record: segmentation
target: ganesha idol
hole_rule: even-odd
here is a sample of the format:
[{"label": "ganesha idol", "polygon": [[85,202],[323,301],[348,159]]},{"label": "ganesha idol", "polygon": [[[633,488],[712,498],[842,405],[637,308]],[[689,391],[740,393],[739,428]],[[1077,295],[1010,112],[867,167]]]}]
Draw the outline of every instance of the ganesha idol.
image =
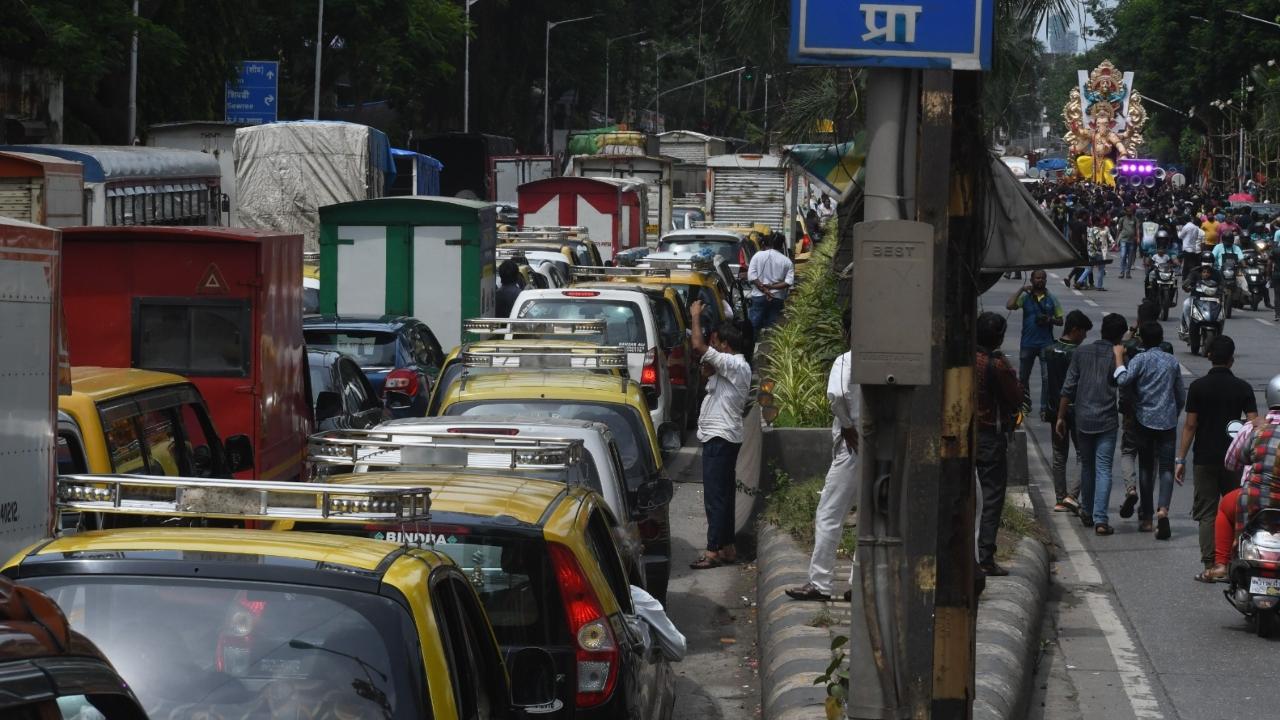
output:
[{"label": "ganesha idol", "polygon": [[1132,88],[1133,73],[1121,73],[1109,62],[1105,60],[1091,72],[1079,71],[1079,86],[1072,89],[1062,114],[1069,132],[1063,137],[1074,157],[1077,176],[1080,180],[1109,185],[1115,185],[1115,169],[1118,159],[1133,156],[1137,147],[1144,141],[1141,132],[1147,121],[1147,115],[1138,92]]}]

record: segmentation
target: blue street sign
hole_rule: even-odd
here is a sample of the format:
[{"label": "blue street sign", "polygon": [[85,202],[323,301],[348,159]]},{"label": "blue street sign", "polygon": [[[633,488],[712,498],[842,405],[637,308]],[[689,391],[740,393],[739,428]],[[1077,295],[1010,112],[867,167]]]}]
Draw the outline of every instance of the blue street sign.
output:
[{"label": "blue street sign", "polygon": [[278,91],[278,61],[245,61],[240,64],[237,81],[226,83],[225,94],[225,118],[227,122],[253,125],[273,122],[277,121]]},{"label": "blue street sign", "polygon": [[881,67],[985,70],[990,68],[993,18],[993,0],[810,0],[792,0],[790,62],[798,64],[826,64]]}]

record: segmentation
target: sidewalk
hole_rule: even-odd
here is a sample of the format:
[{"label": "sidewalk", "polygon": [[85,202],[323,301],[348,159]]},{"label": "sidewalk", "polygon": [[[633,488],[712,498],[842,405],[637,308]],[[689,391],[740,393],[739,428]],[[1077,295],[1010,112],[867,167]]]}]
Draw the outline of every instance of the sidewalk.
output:
[{"label": "sidewalk", "polygon": [[[852,566],[847,559],[837,564],[836,600],[830,603],[793,601],[785,595],[785,588],[806,582],[809,556],[784,530],[762,523],[759,531],[757,593],[760,621],[758,625],[764,720],[791,720],[824,718],[825,686],[812,684],[830,663],[833,638],[849,634],[850,604],[838,599],[847,588]],[[1042,543],[1023,537],[1013,550],[1013,559],[1006,565],[1012,574],[1003,578],[989,578],[979,605],[976,668],[977,683],[974,717],[989,720],[1005,720],[1024,716],[1039,653],[1039,635],[1049,588],[1049,556]],[[1008,503],[1034,513],[1032,501],[1026,487],[1010,487]]]}]

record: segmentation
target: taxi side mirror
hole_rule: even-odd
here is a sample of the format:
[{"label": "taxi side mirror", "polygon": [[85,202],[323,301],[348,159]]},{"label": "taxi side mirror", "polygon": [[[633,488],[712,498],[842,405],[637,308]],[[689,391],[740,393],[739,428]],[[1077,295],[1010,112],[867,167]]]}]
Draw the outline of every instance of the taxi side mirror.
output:
[{"label": "taxi side mirror", "polygon": [[555,663],[551,654],[543,648],[527,647],[516,651],[508,659],[508,674],[511,679],[511,701],[514,708],[530,714],[539,714],[559,710],[560,703],[555,694],[557,673]]},{"label": "taxi side mirror", "polygon": [[315,421],[318,425],[321,422],[340,416],[344,409],[341,394],[331,391],[321,391],[317,396],[315,407]]},{"label": "taxi side mirror", "polygon": [[224,445],[229,473],[234,473],[252,469],[254,465],[254,455],[252,442],[246,434],[237,434],[224,439]]},{"label": "taxi side mirror", "polygon": [[674,488],[670,479],[664,476],[660,476],[655,479],[647,481],[639,487],[637,492],[636,511],[645,513],[662,507],[670,503],[674,494]]}]

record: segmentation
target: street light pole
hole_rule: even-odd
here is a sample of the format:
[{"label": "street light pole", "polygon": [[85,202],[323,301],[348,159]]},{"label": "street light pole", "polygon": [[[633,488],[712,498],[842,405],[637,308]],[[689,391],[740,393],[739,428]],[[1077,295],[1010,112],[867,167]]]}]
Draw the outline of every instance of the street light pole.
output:
[{"label": "street light pole", "polygon": [[139,44],[137,25],[139,10],[139,0],[133,0],[132,11],[135,26],[132,34],[130,64],[130,81],[128,103],[128,133],[127,144],[132,145],[136,143],[137,95],[137,76]]},{"label": "street light pole", "polygon": [[314,97],[313,102],[313,120],[319,120],[320,93],[321,79],[321,63],[322,57],[324,0],[319,0],[315,57]]},{"label": "street light pole", "polygon": [[549,111],[549,97],[550,93],[549,76],[549,57],[551,30],[560,25],[583,21],[595,18],[598,15],[592,15],[558,21],[547,21],[545,26],[544,69],[544,154],[551,155],[551,131]]},{"label": "street light pole", "polygon": [[469,58],[469,53],[471,30],[470,14],[471,8],[478,0],[465,0],[465,40],[464,63],[464,122],[463,133],[469,132],[469,91],[470,87]]},{"label": "street light pole", "polygon": [[769,82],[772,76],[770,73],[766,73],[764,79],[764,106],[763,111],[764,115],[763,120],[764,149],[767,154],[769,147],[769,137],[768,133],[769,119],[769,95],[768,90],[769,86]]},{"label": "street light pole", "polygon": [[606,39],[606,70],[604,100],[604,116],[605,124],[608,124],[610,118],[609,111],[610,89],[610,52],[611,44],[615,41],[629,38],[644,34],[646,31],[642,30],[620,36]]}]

